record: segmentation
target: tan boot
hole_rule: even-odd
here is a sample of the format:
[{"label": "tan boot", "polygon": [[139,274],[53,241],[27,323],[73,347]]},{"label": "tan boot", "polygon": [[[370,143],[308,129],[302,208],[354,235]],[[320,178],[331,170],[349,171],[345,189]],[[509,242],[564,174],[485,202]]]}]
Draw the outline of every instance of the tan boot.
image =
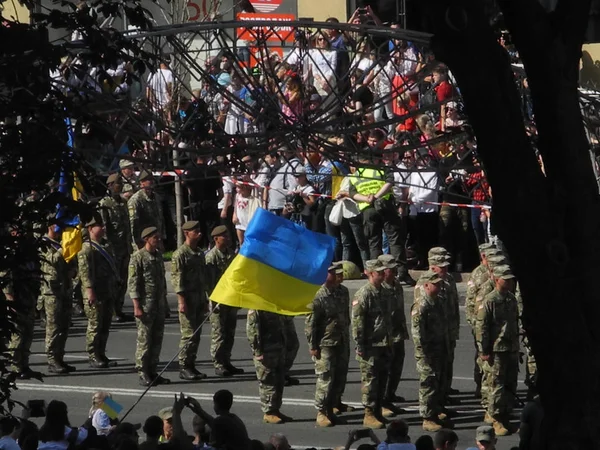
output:
[{"label": "tan boot", "polygon": [[316,422],[316,427],[329,427],[333,426],[333,424],[326,414],[322,411],[319,411],[317,415]]},{"label": "tan boot", "polygon": [[493,428],[496,435],[497,436],[506,436],[510,434],[511,434],[510,429],[502,423],[498,421],[494,421],[493,424]]},{"label": "tan boot", "polygon": [[384,418],[387,418],[392,417],[396,415],[395,411],[386,407],[382,407],[381,413]]},{"label": "tan boot", "polygon": [[442,421],[447,419],[447,414],[443,413],[441,413],[438,415],[438,419]]},{"label": "tan boot", "polygon": [[425,431],[432,432],[436,432],[443,428],[442,424],[440,423],[439,419],[435,418],[431,418],[427,419],[423,419],[423,430]]},{"label": "tan boot", "polygon": [[379,420],[376,416],[371,408],[366,408],[363,422],[363,426],[367,428],[376,429],[380,429],[384,428],[384,423]]},{"label": "tan boot", "polygon": [[333,414],[338,415],[345,412],[352,412],[356,410],[354,407],[340,402],[337,406],[333,408]]},{"label": "tan boot", "polygon": [[282,424],[283,422],[282,418],[275,414],[264,414],[263,418],[263,422],[269,424]]},{"label": "tan boot", "polygon": [[486,412],[483,420],[484,420],[485,423],[491,425],[494,423],[494,419]]}]

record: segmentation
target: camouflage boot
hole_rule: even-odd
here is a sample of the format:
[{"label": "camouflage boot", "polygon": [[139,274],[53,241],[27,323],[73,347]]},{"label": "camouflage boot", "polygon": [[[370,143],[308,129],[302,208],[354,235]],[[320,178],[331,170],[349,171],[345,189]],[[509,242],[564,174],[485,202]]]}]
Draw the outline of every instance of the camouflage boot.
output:
[{"label": "camouflage boot", "polygon": [[374,412],[371,408],[365,408],[364,420],[363,421],[363,426],[367,428],[376,429],[380,429],[384,428],[384,423],[379,420],[376,416]]},{"label": "camouflage boot", "polygon": [[333,426],[333,424],[324,411],[318,411],[318,412],[316,420],[316,427],[329,427]]}]

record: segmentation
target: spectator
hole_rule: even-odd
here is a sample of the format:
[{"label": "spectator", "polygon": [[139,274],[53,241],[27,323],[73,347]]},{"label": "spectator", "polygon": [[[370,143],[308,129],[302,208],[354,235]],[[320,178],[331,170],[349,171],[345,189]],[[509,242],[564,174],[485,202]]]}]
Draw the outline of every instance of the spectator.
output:
[{"label": "spectator", "polygon": [[435,450],[456,450],[458,442],[458,438],[457,434],[453,431],[448,429],[441,429],[436,432],[433,439]]},{"label": "spectator", "polygon": [[315,189],[308,181],[306,173],[306,169],[302,166],[297,166],[294,175],[296,182],[296,187],[291,193],[291,201],[287,203],[282,214],[294,222],[299,224],[311,230],[312,224],[312,209],[316,204]]},{"label": "spectator", "polygon": [[542,436],[542,423],[544,416],[544,411],[539,396],[536,396],[533,401],[527,403],[521,413],[521,420],[519,432],[520,441],[519,446],[519,450],[537,450],[542,448],[543,437]]},{"label": "spectator", "polygon": [[139,445],[139,450],[157,450],[160,443],[160,439],[163,433],[163,423],[162,419],[158,416],[153,415],[147,418],[145,422],[143,427],[143,431],[146,436],[146,440]]},{"label": "spectator", "polygon": [[291,450],[291,447],[286,436],[280,433],[277,433],[272,435],[269,441],[273,446],[275,450]]},{"label": "spectator", "polygon": [[192,424],[194,435],[193,446],[194,444],[194,450],[207,449],[213,448],[209,446],[211,430],[206,421],[199,416],[195,414],[193,419]]},{"label": "spectator", "polygon": [[305,76],[312,81],[317,93],[323,97],[328,105],[335,100],[335,96],[331,95],[336,89],[336,82],[335,71],[337,64],[337,52],[331,50],[331,45],[328,38],[325,34],[319,32],[314,37],[315,47],[309,50],[309,57],[305,68],[308,72]]},{"label": "spectator", "polygon": [[19,421],[15,418],[11,416],[5,416],[0,419],[0,450],[21,450],[16,440],[20,430]]},{"label": "spectator", "polygon": [[17,442],[22,450],[37,450],[39,441],[39,429],[37,425],[29,420],[22,420],[20,424],[20,429],[18,437]]},{"label": "spectator", "polygon": [[432,70],[433,87],[432,88],[435,93],[435,100],[437,103],[441,103],[439,115],[439,119],[441,123],[445,123],[446,115],[446,106],[444,103],[451,99],[454,94],[452,86],[448,81],[448,74],[446,68],[442,66],[439,66]]},{"label": "spectator", "polygon": [[435,450],[433,439],[430,435],[421,435],[415,442],[415,444],[416,450]]},{"label": "spectator", "polygon": [[163,424],[163,431],[160,440],[161,443],[170,441],[173,435],[173,425],[172,421],[173,415],[173,411],[172,407],[166,407],[161,409],[158,413],[158,417],[162,418]]},{"label": "spectator", "polygon": [[268,189],[267,209],[277,215],[281,215],[286,201],[286,196],[289,191],[293,191],[297,187],[297,182],[293,175],[297,168],[302,165],[301,161],[297,157],[296,152],[291,150],[287,146],[281,149],[282,156],[279,168],[275,169],[278,163],[274,163],[273,169],[275,170],[267,185]]},{"label": "spectator", "polygon": [[445,131],[449,129],[462,127],[466,122],[460,117],[458,109],[458,104],[453,101],[446,103],[445,108],[446,115],[444,123],[440,123],[439,129],[442,131]]},{"label": "spectator", "polygon": [[123,450],[137,450],[137,448],[139,437],[138,431],[141,427],[141,424],[134,424],[127,422],[121,422],[116,427],[113,432],[109,435],[114,447]]},{"label": "spectator", "polygon": [[[326,30],[328,36],[331,50],[336,51],[336,61],[335,72],[337,83],[337,89],[341,96],[345,96],[349,87],[348,73],[350,66],[350,62],[349,53],[346,44],[345,35],[338,29],[333,28]],[[338,19],[334,17],[328,17],[325,22],[332,24],[340,23]]]},{"label": "spectator", "polygon": [[232,221],[235,226],[237,236],[240,246],[243,244],[244,240],[245,231],[253,216],[257,209],[260,208],[261,204],[260,200],[253,195],[253,188],[250,184],[250,177],[244,177],[237,183],[236,187],[235,206]]},{"label": "spectator", "polygon": [[149,102],[154,111],[164,116],[168,120],[170,121],[170,104],[172,100],[174,79],[172,71],[168,67],[166,62],[161,62],[159,69],[155,72],[150,74],[148,80],[146,94]]},{"label": "spectator", "polygon": [[[473,169],[466,179],[465,183],[470,192],[470,196],[472,200],[473,205],[479,206],[488,202],[490,198],[490,189],[484,172],[477,157],[473,157]],[[478,245],[488,242],[487,229],[487,224],[488,218],[485,210],[474,206],[471,210],[471,223]]]},{"label": "spectator", "polygon": [[416,450],[415,445],[410,442],[411,440],[408,434],[408,424],[402,418],[391,422],[388,426],[386,432],[386,440],[377,446],[377,450]]},{"label": "spectator", "polygon": [[66,450],[71,445],[79,445],[83,443],[88,436],[88,431],[84,428],[71,428],[68,416],[67,406],[63,401],[52,400],[47,407],[45,422],[40,429],[38,450]]},{"label": "spectator", "polygon": [[89,418],[91,418],[91,424],[96,429],[97,435],[108,435],[113,428],[110,418],[101,408],[101,406],[106,398],[113,399],[110,393],[103,391],[97,391],[92,398],[92,406],[89,413]]},{"label": "spectator", "polygon": [[232,72],[231,77],[231,82],[227,89],[228,95],[224,96],[223,101],[224,107],[226,108],[227,112],[224,128],[224,132],[232,136],[238,135],[245,135],[247,132],[248,120],[244,112],[244,108],[240,105],[244,105],[248,94],[248,89],[243,83],[239,74],[235,72]]},{"label": "spectator", "polygon": [[216,449],[233,450],[248,450],[250,445],[250,440],[245,426],[241,419],[236,415],[230,412],[233,402],[233,394],[227,390],[218,390],[213,397],[213,407],[214,411],[217,416],[213,417],[205,411],[202,408],[197,400],[191,397],[187,398],[188,405],[193,412],[202,418],[211,429],[210,445]]},{"label": "spectator", "polygon": [[466,450],[496,450],[496,446],[497,440],[493,427],[488,425],[483,425],[476,429],[475,439],[476,443],[476,447],[471,447]]}]

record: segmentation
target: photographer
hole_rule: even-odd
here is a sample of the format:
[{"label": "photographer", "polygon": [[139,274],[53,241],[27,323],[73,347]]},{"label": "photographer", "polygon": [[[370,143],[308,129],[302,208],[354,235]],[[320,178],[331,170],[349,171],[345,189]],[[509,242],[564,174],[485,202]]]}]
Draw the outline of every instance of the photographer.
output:
[{"label": "photographer", "polygon": [[312,229],[312,209],[316,204],[315,188],[307,180],[306,170],[303,166],[299,166],[294,169],[294,175],[297,185],[293,191],[286,197],[286,203],[283,211],[283,215],[292,221],[299,224],[308,229]]}]

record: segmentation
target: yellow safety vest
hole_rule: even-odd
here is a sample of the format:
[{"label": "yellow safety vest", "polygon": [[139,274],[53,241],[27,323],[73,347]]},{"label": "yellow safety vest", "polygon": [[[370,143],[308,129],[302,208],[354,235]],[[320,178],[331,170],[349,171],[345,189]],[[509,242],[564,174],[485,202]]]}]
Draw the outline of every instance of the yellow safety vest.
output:
[{"label": "yellow safety vest", "polygon": [[[357,193],[366,196],[377,193],[385,184],[385,174],[383,170],[369,169],[371,168],[361,169],[359,168],[350,180],[351,184],[355,186]],[[358,206],[361,211],[372,205],[366,202],[358,202]],[[386,194],[382,199],[388,199],[391,194]]]}]

